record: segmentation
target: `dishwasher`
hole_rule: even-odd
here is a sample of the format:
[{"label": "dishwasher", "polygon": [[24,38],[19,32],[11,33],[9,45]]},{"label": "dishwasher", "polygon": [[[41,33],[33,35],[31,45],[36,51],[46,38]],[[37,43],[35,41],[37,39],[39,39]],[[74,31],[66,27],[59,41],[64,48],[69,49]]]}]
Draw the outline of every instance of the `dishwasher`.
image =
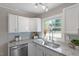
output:
[{"label": "dishwasher", "polygon": [[28,56],[28,43],[24,44],[23,44],[11,47],[10,50],[10,56]]}]

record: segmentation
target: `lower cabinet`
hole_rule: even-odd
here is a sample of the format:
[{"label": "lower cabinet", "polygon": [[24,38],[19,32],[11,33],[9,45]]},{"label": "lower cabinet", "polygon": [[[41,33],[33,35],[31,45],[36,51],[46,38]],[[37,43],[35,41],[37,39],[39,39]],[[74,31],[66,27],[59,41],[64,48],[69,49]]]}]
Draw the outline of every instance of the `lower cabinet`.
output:
[{"label": "lower cabinet", "polygon": [[34,43],[30,42],[29,44],[28,42],[28,56],[43,56],[44,55],[43,50],[43,48],[41,46],[37,45]]},{"label": "lower cabinet", "polygon": [[39,45],[32,42],[30,43],[28,43],[28,56],[64,56],[64,55],[56,52],[52,50],[45,47]]},{"label": "lower cabinet", "polygon": [[45,55],[48,56],[63,56],[63,55],[52,50],[45,48]]},{"label": "lower cabinet", "polygon": [[36,45],[34,43],[30,42],[29,44],[28,42],[28,56],[36,56],[37,55],[36,52]]},{"label": "lower cabinet", "polygon": [[44,48],[42,46],[38,45],[36,47],[36,56],[44,56]]}]

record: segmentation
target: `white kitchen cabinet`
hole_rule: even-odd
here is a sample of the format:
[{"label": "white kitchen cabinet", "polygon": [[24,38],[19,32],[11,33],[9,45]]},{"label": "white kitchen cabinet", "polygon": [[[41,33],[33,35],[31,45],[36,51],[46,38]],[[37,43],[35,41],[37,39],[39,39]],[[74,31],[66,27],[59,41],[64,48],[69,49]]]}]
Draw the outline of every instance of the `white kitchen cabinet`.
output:
[{"label": "white kitchen cabinet", "polygon": [[30,42],[29,44],[28,42],[28,56],[43,56],[44,54],[43,48],[40,46],[34,43]]},{"label": "white kitchen cabinet", "polygon": [[30,25],[30,31],[33,32],[41,32],[41,19],[39,18],[30,18],[29,25],[30,23],[29,27]]},{"label": "white kitchen cabinet", "polygon": [[37,30],[37,23],[36,25],[37,22],[35,18],[30,18],[29,22],[30,32],[36,32]]},{"label": "white kitchen cabinet", "polygon": [[19,32],[17,33],[22,32],[41,32],[41,19],[39,18],[30,18],[16,15],[11,14],[7,15],[9,16],[8,19],[8,32],[11,33],[16,33]]},{"label": "white kitchen cabinet", "polygon": [[9,14],[8,15],[8,33],[17,33],[18,32],[17,25],[17,19],[18,19],[17,15]]},{"label": "white kitchen cabinet", "polygon": [[63,56],[63,54],[58,53],[52,50],[42,46],[32,42],[30,43],[28,43],[28,56]]},{"label": "white kitchen cabinet", "polygon": [[44,48],[42,46],[38,45],[36,45],[36,56],[44,56]]},{"label": "white kitchen cabinet", "polygon": [[72,6],[71,6],[64,9],[64,27],[65,33],[70,34],[78,34],[79,30],[79,4],[77,4]]},{"label": "white kitchen cabinet", "polygon": [[19,27],[18,25],[19,32],[41,32],[41,19],[37,18],[30,18],[19,16],[18,17],[18,23]]},{"label": "white kitchen cabinet", "polygon": [[42,23],[40,18],[36,18],[37,20],[37,32],[41,32],[42,30]]},{"label": "white kitchen cabinet", "polygon": [[29,20],[30,18],[19,16],[18,17],[18,30],[19,28],[18,32],[30,32],[29,25]]},{"label": "white kitchen cabinet", "polygon": [[28,42],[28,56],[36,56],[36,45],[34,43],[30,42],[29,44]]},{"label": "white kitchen cabinet", "polygon": [[45,48],[45,56],[63,56],[63,55],[56,52],[52,50]]}]

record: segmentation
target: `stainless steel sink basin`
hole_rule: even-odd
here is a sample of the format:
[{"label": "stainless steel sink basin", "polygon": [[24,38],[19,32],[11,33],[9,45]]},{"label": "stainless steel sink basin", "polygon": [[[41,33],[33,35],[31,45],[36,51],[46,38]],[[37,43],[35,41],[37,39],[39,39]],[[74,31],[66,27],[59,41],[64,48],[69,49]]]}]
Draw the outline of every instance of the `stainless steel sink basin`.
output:
[{"label": "stainless steel sink basin", "polygon": [[61,46],[60,45],[55,43],[44,41],[46,40],[40,39],[38,39],[34,41],[40,44],[48,46],[53,48],[57,48]]},{"label": "stainless steel sink basin", "polygon": [[40,44],[44,44],[44,40],[40,39],[35,40],[33,41],[36,42]]},{"label": "stainless steel sink basin", "polygon": [[53,48],[57,48],[61,45],[54,43],[50,43],[48,42],[43,45],[49,46]]}]

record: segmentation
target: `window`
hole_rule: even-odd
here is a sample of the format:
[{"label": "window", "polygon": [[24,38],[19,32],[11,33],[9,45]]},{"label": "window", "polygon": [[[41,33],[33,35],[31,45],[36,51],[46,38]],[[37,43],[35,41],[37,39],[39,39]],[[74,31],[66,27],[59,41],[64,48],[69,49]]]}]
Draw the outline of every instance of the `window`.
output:
[{"label": "window", "polygon": [[44,25],[44,29],[45,39],[49,41],[53,39],[53,40],[57,40],[62,38],[62,29],[61,31],[62,20],[57,18],[53,18],[49,20],[45,20]]}]

